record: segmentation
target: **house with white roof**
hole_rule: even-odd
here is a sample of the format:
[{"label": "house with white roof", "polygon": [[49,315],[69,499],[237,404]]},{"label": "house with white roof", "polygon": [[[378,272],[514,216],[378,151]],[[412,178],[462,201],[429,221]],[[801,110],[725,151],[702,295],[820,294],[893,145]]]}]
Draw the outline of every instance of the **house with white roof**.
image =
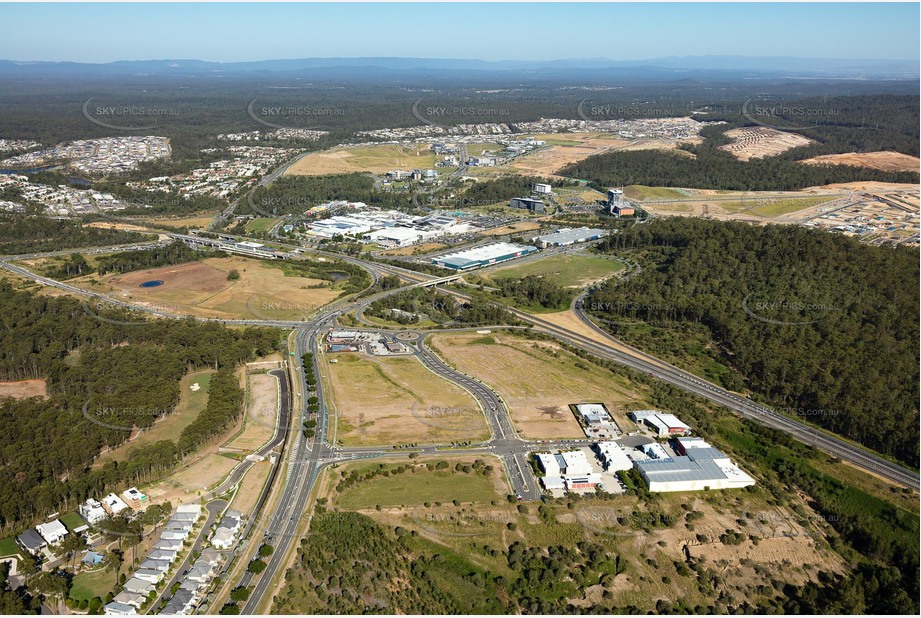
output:
[{"label": "house with white roof", "polygon": [[53,520],[53,521],[37,525],[36,530],[49,545],[54,545],[60,542],[63,538],[67,536],[68,532],[65,526],[58,520]]},{"label": "house with white roof", "polygon": [[81,516],[88,524],[93,525],[106,518],[107,514],[99,501],[89,498],[78,507],[78,511]]}]

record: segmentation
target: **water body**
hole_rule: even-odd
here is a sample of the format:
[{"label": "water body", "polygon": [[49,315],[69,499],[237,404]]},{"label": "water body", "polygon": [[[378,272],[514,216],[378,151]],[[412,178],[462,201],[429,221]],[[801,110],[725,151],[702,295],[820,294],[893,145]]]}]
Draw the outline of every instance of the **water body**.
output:
[{"label": "water body", "polygon": [[158,287],[164,283],[162,280],[151,280],[140,283],[138,287],[147,288]]},{"label": "water body", "polygon": [[334,282],[338,282],[348,278],[349,275],[347,273],[334,271],[328,273],[329,276]]}]

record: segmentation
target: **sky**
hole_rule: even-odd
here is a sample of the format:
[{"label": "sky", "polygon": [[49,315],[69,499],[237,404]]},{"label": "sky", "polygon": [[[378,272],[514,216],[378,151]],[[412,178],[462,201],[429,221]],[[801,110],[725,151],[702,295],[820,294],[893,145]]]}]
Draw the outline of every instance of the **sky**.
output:
[{"label": "sky", "polygon": [[289,58],[386,56],[422,58],[457,58],[491,60],[538,60],[592,58],[635,60],[672,56],[727,55],[821,58],[918,60],[919,54],[919,3],[709,3],[580,4],[566,3],[453,4],[432,2],[411,3],[327,4],[167,3],[154,4],[100,3],[49,4],[0,2],[0,60],[106,62],[120,60],[191,59],[222,62]]}]

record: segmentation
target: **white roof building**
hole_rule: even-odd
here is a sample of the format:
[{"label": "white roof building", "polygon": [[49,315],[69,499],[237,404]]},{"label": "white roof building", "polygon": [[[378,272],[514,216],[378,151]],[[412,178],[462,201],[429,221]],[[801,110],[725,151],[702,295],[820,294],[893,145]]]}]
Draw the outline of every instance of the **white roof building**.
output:
[{"label": "white roof building", "polygon": [[67,528],[58,520],[53,520],[53,521],[37,525],[36,530],[49,545],[54,545],[61,541],[68,533]]},{"label": "white roof building", "polygon": [[640,449],[651,459],[665,459],[670,457],[669,453],[665,450],[663,446],[657,443],[650,443],[641,446]]},{"label": "white roof building", "polygon": [[562,478],[558,476],[545,476],[540,479],[546,490],[562,490],[566,488],[566,484]]},{"label": "white roof building", "polygon": [[136,577],[132,577],[126,581],[123,587],[128,592],[144,594],[144,595],[148,594],[155,589],[155,583],[148,581]]},{"label": "white roof building", "polygon": [[233,546],[235,542],[235,533],[230,529],[221,527],[216,530],[211,539],[212,546],[219,549],[227,549]]},{"label": "white roof building", "polygon": [[562,452],[561,456],[565,463],[565,476],[581,476],[591,474],[593,470],[584,451],[580,450]]},{"label": "white roof building", "polygon": [[94,525],[107,517],[107,513],[100,503],[100,502],[94,499],[90,498],[78,507],[78,512],[85,521],[91,525]]},{"label": "white roof building", "polygon": [[175,511],[177,513],[192,513],[197,517],[201,515],[202,508],[200,504],[184,504],[178,506]]},{"label": "white roof building", "polygon": [[102,502],[103,508],[111,514],[115,515],[128,508],[128,506],[119,496],[114,493],[111,493],[104,497]]},{"label": "white roof building", "polygon": [[558,477],[562,474],[560,466],[555,455],[550,453],[538,453],[537,456],[538,461],[541,468],[548,477]]},{"label": "white roof building", "polygon": [[114,602],[132,606],[136,608],[140,608],[147,596],[141,594],[128,592],[123,590],[113,598]]},{"label": "white roof building", "polygon": [[154,584],[158,583],[163,579],[164,573],[160,570],[149,568],[141,568],[133,573],[133,577],[142,580],[154,583]]},{"label": "white roof building", "polygon": [[632,469],[633,463],[627,454],[621,446],[615,442],[610,441],[598,442],[598,450],[607,471],[612,472],[627,470]]},{"label": "white roof building", "polygon": [[672,414],[657,413],[647,416],[642,419],[645,424],[657,432],[658,436],[663,437],[673,435],[684,435],[690,432],[690,427],[682,422],[682,421]]}]

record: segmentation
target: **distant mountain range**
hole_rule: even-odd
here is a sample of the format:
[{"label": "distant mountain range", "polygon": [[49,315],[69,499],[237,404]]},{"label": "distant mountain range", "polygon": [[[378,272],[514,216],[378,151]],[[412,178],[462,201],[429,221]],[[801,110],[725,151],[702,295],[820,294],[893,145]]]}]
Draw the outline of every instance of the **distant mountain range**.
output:
[{"label": "distant mountain range", "polygon": [[0,60],[0,76],[46,77],[111,76],[145,75],[214,76],[286,74],[307,77],[374,78],[406,76],[480,76],[515,73],[524,78],[542,79],[563,77],[582,78],[625,77],[655,80],[688,78],[692,79],[721,77],[725,79],[778,78],[824,78],[869,80],[892,79],[918,79],[921,68],[917,60],[811,59],[788,57],[700,56],[677,57],[672,56],[647,60],[621,61],[594,58],[545,61],[485,61],[481,60],[380,57],[287,59],[224,63],[182,59],[131,61],[118,61],[109,63],[39,62]]}]

